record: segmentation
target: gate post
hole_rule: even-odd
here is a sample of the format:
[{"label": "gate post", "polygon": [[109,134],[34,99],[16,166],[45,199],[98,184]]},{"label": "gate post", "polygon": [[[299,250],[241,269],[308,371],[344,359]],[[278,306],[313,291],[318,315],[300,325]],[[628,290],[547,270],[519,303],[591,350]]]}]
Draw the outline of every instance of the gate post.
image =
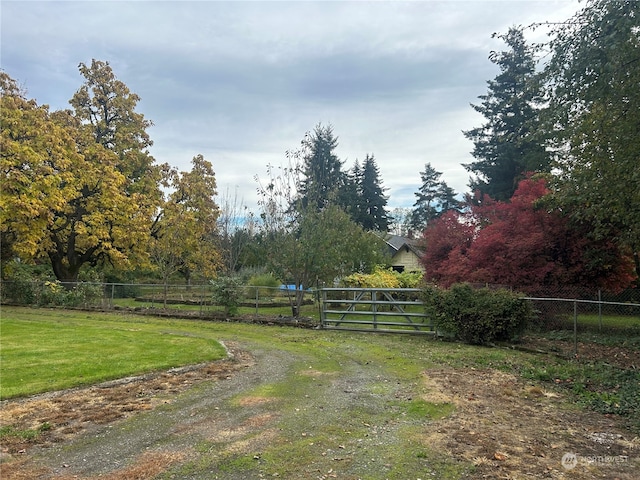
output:
[{"label": "gate post", "polygon": [[373,321],[373,328],[376,329],[378,328],[377,321],[377,306],[376,302],[377,300],[376,290],[372,290],[371,294],[372,298]]},{"label": "gate post", "polygon": [[323,288],[320,293],[321,293],[320,306],[320,328],[324,328],[326,324],[326,312],[325,314],[326,303],[327,293],[325,289]]}]

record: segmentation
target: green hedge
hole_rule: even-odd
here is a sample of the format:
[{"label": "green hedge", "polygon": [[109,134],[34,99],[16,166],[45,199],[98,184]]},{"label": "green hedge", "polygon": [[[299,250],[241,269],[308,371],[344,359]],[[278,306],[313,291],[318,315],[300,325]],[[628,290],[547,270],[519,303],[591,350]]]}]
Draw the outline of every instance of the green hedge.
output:
[{"label": "green hedge", "polygon": [[485,344],[497,341],[511,340],[515,338],[525,330],[532,315],[532,310],[530,305],[527,301],[522,299],[522,294],[503,289],[493,290],[486,288],[476,289],[467,284],[456,284],[447,289],[442,289],[435,286],[426,286],[423,290],[423,298],[427,311],[431,316],[438,331],[456,338],[470,344]]}]

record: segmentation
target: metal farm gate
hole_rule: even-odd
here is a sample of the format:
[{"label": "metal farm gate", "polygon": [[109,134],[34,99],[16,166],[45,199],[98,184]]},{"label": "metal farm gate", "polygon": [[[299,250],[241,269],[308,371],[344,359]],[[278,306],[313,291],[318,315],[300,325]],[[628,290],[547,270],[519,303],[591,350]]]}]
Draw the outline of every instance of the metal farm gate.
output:
[{"label": "metal farm gate", "polygon": [[321,293],[321,328],[332,329],[388,333],[433,334],[434,330],[433,322],[425,315],[423,303],[419,299],[420,289],[357,288],[322,288]]}]

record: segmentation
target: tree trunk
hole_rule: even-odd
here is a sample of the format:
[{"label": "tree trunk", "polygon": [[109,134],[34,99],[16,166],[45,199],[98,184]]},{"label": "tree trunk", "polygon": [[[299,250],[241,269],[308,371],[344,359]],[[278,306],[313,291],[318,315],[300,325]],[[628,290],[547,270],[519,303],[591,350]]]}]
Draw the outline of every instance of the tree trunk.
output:
[{"label": "tree trunk", "polygon": [[303,285],[299,284],[301,285],[296,284],[295,299],[295,303],[293,309],[293,315],[295,318],[299,317],[301,308],[304,298],[304,294]]},{"label": "tree trunk", "polygon": [[65,289],[69,290],[74,287],[78,280],[78,276],[82,263],[78,262],[69,262],[66,256],[62,255],[57,252],[49,253],[52,268],[57,280],[61,282]]}]

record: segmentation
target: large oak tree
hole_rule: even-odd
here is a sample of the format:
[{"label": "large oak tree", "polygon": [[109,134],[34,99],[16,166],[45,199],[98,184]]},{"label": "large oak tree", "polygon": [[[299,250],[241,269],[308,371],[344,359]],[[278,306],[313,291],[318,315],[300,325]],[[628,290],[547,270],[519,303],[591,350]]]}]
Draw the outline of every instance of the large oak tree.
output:
[{"label": "large oak tree", "polygon": [[26,94],[11,77],[0,71],[1,105],[0,128],[0,160],[2,179],[0,183],[0,230],[2,234],[3,261],[16,257],[32,258],[44,250],[48,240],[48,231],[52,224],[54,213],[64,208],[68,199],[74,194],[72,166],[84,160],[78,152],[72,130],[54,121],[48,108],[26,98]]},{"label": "large oak tree", "polygon": [[5,75],[3,82],[2,149],[2,236],[12,238],[14,252],[25,260],[48,256],[57,279],[66,283],[76,282],[82,266],[108,262],[121,268],[148,261],[147,245],[154,216],[160,204],[161,195],[159,185],[162,171],[147,150],[151,143],[145,129],[151,124],[135,108],[139,99],[115,76],[107,63],[93,60],[91,66],[79,65],[85,82],[70,101],[73,109],[50,113],[48,108],[27,99]]},{"label": "large oak tree", "polygon": [[192,159],[192,169],[187,172],[169,171],[167,179],[167,186],[170,191],[163,203],[161,211],[154,224],[149,247],[153,264],[162,276],[165,289],[172,275],[179,272],[190,282],[191,276],[197,274],[205,278],[213,277],[220,266],[220,257],[215,242],[219,209],[214,200],[216,193],[216,182],[212,164],[204,159],[203,155],[198,155]]}]

